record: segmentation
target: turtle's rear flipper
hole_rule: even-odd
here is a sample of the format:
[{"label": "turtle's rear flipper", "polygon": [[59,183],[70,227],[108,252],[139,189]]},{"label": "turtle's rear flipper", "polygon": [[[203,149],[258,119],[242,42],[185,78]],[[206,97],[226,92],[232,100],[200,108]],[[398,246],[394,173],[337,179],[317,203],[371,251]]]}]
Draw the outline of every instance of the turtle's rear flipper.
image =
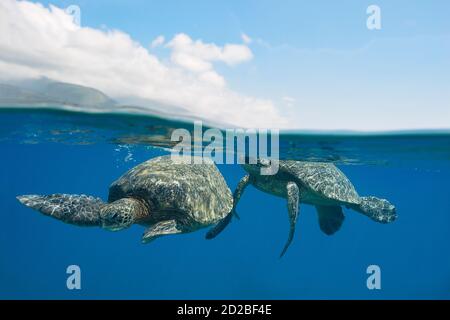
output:
[{"label": "turtle's rear flipper", "polygon": [[367,216],[373,220],[380,223],[386,223],[393,222],[397,217],[395,206],[391,204],[388,200],[370,196],[367,197],[361,197],[361,203],[352,207],[352,208],[361,213]]},{"label": "turtle's rear flipper", "polygon": [[245,175],[239,182],[233,194],[233,208],[231,212],[220,221],[211,229],[206,233],[206,239],[213,239],[226,228],[231,221],[233,216],[239,220],[240,218],[236,211],[236,207],[246,187],[250,184],[251,180],[249,175]]},{"label": "turtle's rear flipper", "polygon": [[45,196],[35,195],[26,195],[18,196],[17,198],[21,203],[46,215],[57,219],[67,223],[82,226],[101,226],[100,213],[100,209],[104,204],[102,200],[91,196],[82,195],[54,194]]},{"label": "turtle's rear flipper", "polygon": [[234,209],[233,211],[229,213],[226,217],[221,220],[213,227],[208,231],[206,235],[206,239],[212,239],[214,238],[225,229],[226,226],[231,222],[233,215],[235,215]]},{"label": "turtle's rear flipper", "polygon": [[318,215],[320,228],[324,233],[328,235],[332,235],[340,229],[345,217],[344,217],[341,206],[323,206],[317,205],[316,207]]}]

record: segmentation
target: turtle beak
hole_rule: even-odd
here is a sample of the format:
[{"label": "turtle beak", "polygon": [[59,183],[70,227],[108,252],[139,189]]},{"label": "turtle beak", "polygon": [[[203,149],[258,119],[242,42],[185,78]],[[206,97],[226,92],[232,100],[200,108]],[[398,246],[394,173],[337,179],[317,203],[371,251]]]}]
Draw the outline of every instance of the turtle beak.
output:
[{"label": "turtle beak", "polygon": [[[123,228],[123,227],[115,223],[111,223],[111,220],[107,219],[104,219],[102,222],[102,228],[107,230],[109,231],[113,231],[113,232],[122,230]],[[114,218],[116,215],[117,214],[113,214],[111,218]]]},{"label": "turtle beak", "polygon": [[120,227],[111,225],[103,224],[102,227],[103,229],[114,232],[122,230],[124,228]]}]

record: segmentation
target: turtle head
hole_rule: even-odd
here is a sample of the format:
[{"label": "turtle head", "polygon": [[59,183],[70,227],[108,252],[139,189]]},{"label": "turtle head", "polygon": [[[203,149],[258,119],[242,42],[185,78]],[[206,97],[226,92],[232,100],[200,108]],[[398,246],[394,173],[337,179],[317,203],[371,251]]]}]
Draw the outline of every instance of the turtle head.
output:
[{"label": "turtle head", "polygon": [[123,198],[106,205],[102,208],[101,213],[102,228],[112,231],[118,231],[127,228],[132,225],[135,221],[140,211],[142,205],[137,200],[130,198]]},{"label": "turtle head", "polygon": [[247,156],[241,158],[241,163],[245,171],[246,171],[251,175],[274,175],[278,172],[279,166],[279,161],[274,159],[266,158],[255,158]]},{"label": "turtle head", "polygon": [[394,221],[397,219],[397,215],[395,206],[385,199],[381,199],[373,196],[366,197],[361,197],[361,202],[357,208],[357,210],[366,215],[372,219],[380,223],[389,223]]}]

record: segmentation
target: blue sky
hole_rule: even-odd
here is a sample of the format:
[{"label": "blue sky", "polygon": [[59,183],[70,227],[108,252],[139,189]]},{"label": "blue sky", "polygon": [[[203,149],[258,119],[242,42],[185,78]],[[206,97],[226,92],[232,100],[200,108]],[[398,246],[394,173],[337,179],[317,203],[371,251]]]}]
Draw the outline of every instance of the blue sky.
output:
[{"label": "blue sky", "polygon": [[[252,60],[229,67],[220,63],[215,64],[215,70],[226,79],[227,85],[233,91],[271,101],[283,117],[289,118],[290,126],[302,129],[337,129],[378,130],[432,128],[448,128],[450,123],[450,2],[446,1],[219,1],[71,1],[39,1],[47,5],[51,3],[63,8],[73,4],[81,6],[81,25],[99,29],[117,29],[126,33],[164,61],[171,53],[165,48],[149,48],[150,43],[160,34],[170,41],[178,33],[185,33],[192,38],[221,46],[227,43],[242,43],[241,34],[245,32],[253,41],[248,45],[253,54]],[[366,9],[373,3],[381,8],[381,30],[368,30],[366,26]]]},{"label": "blue sky", "polygon": [[[296,47],[307,48],[359,48],[372,39],[380,37],[430,35],[448,35],[450,27],[448,12],[450,5],[447,1],[332,1],[252,1],[187,1],[109,0],[84,1],[76,0],[62,1],[38,1],[44,4],[54,4],[60,7],[66,7],[72,4],[78,4],[82,10],[83,24],[94,27],[106,26],[123,30],[142,43],[150,42],[154,38],[162,33],[167,35],[183,32],[190,34],[194,38],[201,38],[208,41],[231,42],[238,40],[241,31],[276,45],[288,44]],[[377,4],[382,10],[383,27],[381,32],[370,32],[365,28],[366,8],[372,4]]]}]

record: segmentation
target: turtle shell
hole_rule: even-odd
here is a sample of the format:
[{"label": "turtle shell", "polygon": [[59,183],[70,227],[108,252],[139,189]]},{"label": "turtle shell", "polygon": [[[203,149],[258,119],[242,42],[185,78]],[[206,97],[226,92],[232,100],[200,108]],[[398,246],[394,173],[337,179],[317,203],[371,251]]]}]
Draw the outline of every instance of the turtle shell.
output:
[{"label": "turtle shell", "polygon": [[353,185],[340,169],[339,170],[333,163],[310,162],[286,160],[287,161],[280,161],[280,170],[297,178],[302,185],[323,197],[345,203],[356,204],[360,204],[360,198]]},{"label": "turtle shell", "polygon": [[108,202],[111,202],[126,197],[132,197],[145,200],[155,212],[170,212],[187,214],[197,222],[206,225],[214,223],[222,219],[231,211],[233,202],[231,192],[221,174],[214,163],[194,164],[179,163],[172,160],[170,156],[161,156],[147,161],[131,169],[110,185]]}]

